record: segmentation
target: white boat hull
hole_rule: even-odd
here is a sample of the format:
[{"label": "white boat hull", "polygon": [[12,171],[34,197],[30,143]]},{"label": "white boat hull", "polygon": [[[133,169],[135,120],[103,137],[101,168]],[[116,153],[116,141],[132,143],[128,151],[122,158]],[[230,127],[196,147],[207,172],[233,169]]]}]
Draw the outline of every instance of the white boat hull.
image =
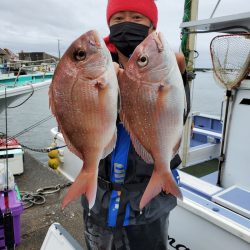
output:
[{"label": "white boat hull", "polygon": [[[243,217],[234,212],[222,207],[204,196],[212,198],[211,197],[215,194],[222,191],[223,189],[207,182],[184,173],[180,171],[184,201],[178,201],[178,206],[171,212],[169,234],[169,249],[177,249],[208,250],[235,249],[248,250],[250,246],[250,226],[246,220],[246,227],[230,219],[230,217],[225,217],[217,211],[225,211],[234,217],[242,219]],[[82,161],[65,147],[59,150],[62,163],[59,168],[59,171],[67,178],[71,181],[74,181],[83,165]],[[65,144],[62,134],[57,131],[57,127],[51,130],[52,137],[56,139],[57,146],[64,146]],[[185,184],[190,185],[197,189],[199,194],[192,193],[184,188]]]},{"label": "white boat hull", "polygon": [[231,250],[250,250],[250,232],[231,222],[217,215],[215,211],[209,210],[206,211],[203,206],[199,206],[193,202],[184,199],[184,202],[178,202],[178,206],[172,211],[170,217],[169,240],[169,250],[173,249],[186,250],[184,249],[197,250],[220,250],[224,249]]},{"label": "white boat hull", "polygon": [[[31,85],[32,84],[27,84],[27,85],[10,88],[7,88],[6,91],[7,101],[7,105],[9,105],[16,100],[25,95],[27,95],[33,91],[33,90],[36,91],[44,88],[50,85],[51,81],[52,80],[47,80],[40,83],[36,83]],[[0,113],[4,110],[5,106],[5,88],[0,86]]]}]

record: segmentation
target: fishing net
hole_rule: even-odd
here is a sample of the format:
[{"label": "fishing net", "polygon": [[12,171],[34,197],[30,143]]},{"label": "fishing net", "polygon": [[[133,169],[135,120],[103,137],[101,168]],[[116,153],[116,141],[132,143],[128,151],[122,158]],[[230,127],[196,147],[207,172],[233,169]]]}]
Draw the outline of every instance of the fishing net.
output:
[{"label": "fishing net", "polygon": [[223,35],[217,36],[212,40],[210,46],[210,50],[213,66],[214,76],[216,81],[224,87],[229,90],[235,87],[239,86],[240,82],[246,77],[250,70],[250,32],[245,34]]}]

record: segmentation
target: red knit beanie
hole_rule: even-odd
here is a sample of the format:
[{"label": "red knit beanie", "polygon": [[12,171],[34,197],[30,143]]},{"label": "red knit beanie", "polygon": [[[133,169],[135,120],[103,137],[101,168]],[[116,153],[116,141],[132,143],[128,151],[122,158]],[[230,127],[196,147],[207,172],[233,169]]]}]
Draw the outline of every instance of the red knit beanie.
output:
[{"label": "red knit beanie", "polygon": [[155,29],[157,27],[158,17],[158,12],[157,7],[154,1],[155,0],[108,0],[106,14],[108,25],[112,15],[118,12],[123,11],[130,11],[137,12],[141,14],[142,14],[150,19]]}]

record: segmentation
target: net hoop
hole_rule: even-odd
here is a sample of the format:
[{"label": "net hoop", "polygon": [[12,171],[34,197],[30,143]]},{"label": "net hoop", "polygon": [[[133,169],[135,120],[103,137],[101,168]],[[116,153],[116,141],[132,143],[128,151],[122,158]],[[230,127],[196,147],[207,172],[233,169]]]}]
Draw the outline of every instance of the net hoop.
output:
[{"label": "net hoop", "polygon": [[238,34],[234,34],[220,35],[213,38],[210,44],[210,52],[212,61],[214,76],[215,80],[222,86],[228,90],[238,87],[243,79],[249,74],[250,70],[250,33],[242,33]]}]

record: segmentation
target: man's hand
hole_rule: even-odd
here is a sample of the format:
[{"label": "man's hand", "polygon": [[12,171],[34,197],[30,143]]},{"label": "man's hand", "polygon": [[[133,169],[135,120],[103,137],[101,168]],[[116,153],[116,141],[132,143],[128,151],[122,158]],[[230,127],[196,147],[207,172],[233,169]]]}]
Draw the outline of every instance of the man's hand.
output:
[{"label": "man's hand", "polygon": [[123,73],[124,69],[120,68],[119,64],[115,62],[113,62],[114,68],[118,79],[120,74],[121,75]]},{"label": "man's hand", "polygon": [[181,74],[182,74],[184,73],[186,69],[185,58],[183,54],[181,53],[175,53],[176,58]]}]

